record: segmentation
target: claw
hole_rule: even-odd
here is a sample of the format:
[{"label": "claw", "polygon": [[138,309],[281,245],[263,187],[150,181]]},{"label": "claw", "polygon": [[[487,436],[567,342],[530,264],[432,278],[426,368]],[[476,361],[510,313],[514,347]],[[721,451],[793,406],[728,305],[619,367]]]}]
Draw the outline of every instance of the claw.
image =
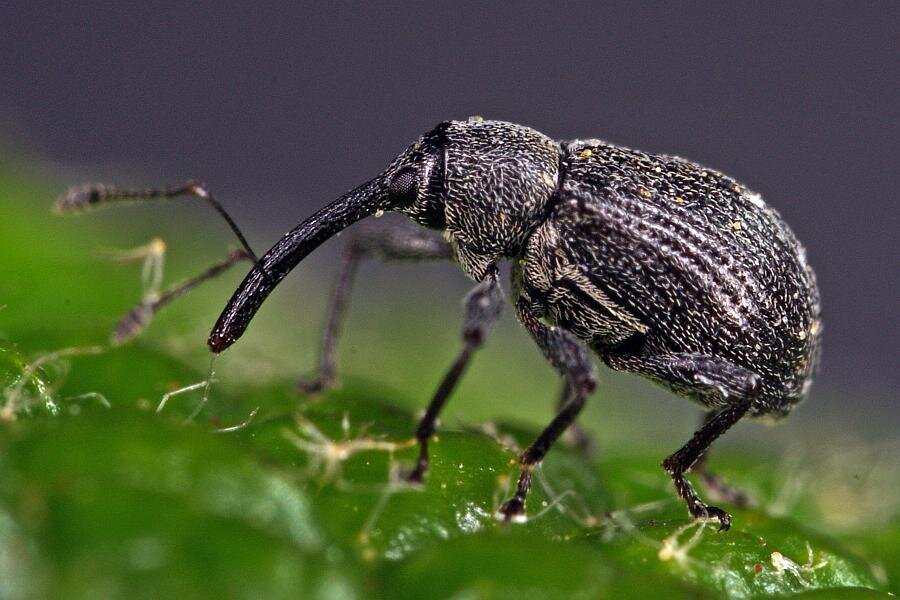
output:
[{"label": "claw", "polygon": [[700,506],[692,507],[690,511],[693,516],[698,519],[708,519],[713,518],[717,519],[720,523],[718,531],[722,532],[730,530],[731,524],[731,516],[725,511],[717,507],[700,504]]},{"label": "claw", "polygon": [[424,470],[418,464],[417,467],[405,475],[403,478],[408,484],[418,486],[423,484],[424,474]]},{"label": "claw", "polygon": [[321,393],[333,387],[334,387],[334,381],[330,379],[319,376],[310,376],[301,378],[296,383],[296,388],[299,392],[312,395]]},{"label": "claw", "polygon": [[718,519],[720,524],[718,531],[722,532],[730,530],[731,524],[731,516],[723,510],[713,506],[707,507],[706,509],[710,517],[714,517]]},{"label": "claw", "polygon": [[515,496],[504,503],[498,510],[496,517],[506,523],[525,523],[527,519],[525,508],[525,500],[519,496]]}]

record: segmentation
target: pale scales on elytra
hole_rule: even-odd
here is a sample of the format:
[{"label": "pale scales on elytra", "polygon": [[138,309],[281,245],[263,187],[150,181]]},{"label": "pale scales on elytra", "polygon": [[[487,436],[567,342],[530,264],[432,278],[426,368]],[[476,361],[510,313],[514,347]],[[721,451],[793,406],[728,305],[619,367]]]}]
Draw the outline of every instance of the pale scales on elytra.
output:
[{"label": "pale scales on elytra", "polygon": [[[625,149],[595,140],[555,141],[532,129],[511,123],[473,119],[441,123],[401,153],[382,174],[351,191],[295,227],[257,261],[221,315],[208,340],[213,352],[221,352],[240,337],[266,297],[290,270],[324,241],[363,217],[396,210],[423,227],[361,227],[353,237],[346,252],[324,334],[319,375],[305,386],[318,390],[336,383],[335,345],[358,260],[374,255],[386,260],[454,259],[466,274],[479,283],[467,298],[462,350],[438,388],[417,430],[421,456],[407,479],[420,482],[428,467],[428,445],[440,410],[499,315],[503,300],[497,264],[508,258],[514,261],[512,286],[517,317],[566,381],[556,417],[523,454],[516,494],[499,509],[503,520],[523,520],[532,472],[558,437],[571,426],[597,382],[589,348],[611,368],[643,375],[706,407],[705,423],[683,447],[662,462],[693,517],[719,519],[721,530],[730,527],[730,516],[722,509],[704,504],[683,474],[691,469],[732,502],[743,497],[704,468],[707,451],[715,439],[744,416],[780,418],[807,394],[819,349],[821,326],[818,291],[803,249],[781,217],[752,192],[729,177],[686,160]],[[111,200],[195,195],[224,212],[202,184],[192,183],[162,190],[126,190],[109,186],[85,186],[69,190],[57,203],[58,209],[71,210]],[[256,258],[232,221],[224,215],[244,246],[243,258]]]}]

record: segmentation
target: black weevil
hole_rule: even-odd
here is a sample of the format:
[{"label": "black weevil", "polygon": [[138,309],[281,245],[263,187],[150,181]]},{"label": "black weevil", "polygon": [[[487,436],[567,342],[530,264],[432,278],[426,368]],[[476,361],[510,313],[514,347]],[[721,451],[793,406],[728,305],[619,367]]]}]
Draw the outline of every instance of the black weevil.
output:
[{"label": "black weevil", "polygon": [[[597,382],[589,349],[612,369],[640,374],[704,406],[704,424],[683,447],[662,462],[693,517],[718,519],[722,530],[730,527],[730,515],[702,501],[684,476],[691,468],[709,486],[736,503],[744,498],[704,468],[711,443],[744,416],[781,419],[807,394],[819,352],[821,328],[818,290],[803,248],[784,221],[753,192],[729,177],[680,158],[634,151],[595,140],[555,141],[532,129],[511,123],[474,118],[441,123],[401,153],[382,174],[350,191],[294,228],[258,260],[228,217],[245,248],[230,259],[250,258],[256,262],[216,322],[207,343],[214,353],[225,350],[241,336],[263,301],[292,268],[322,243],[359,219],[388,210],[405,214],[421,227],[363,227],[348,246],[324,333],[319,376],[306,389],[319,389],[335,382],[334,346],[356,265],[361,258],[373,255],[389,260],[453,259],[478,284],[466,298],[462,349],[435,394],[416,432],[421,455],[408,480],[420,482],[428,467],[427,445],[439,413],[475,350],[482,345],[503,304],[497,264],[506,259],[514,261],[511,284],[516,315],[553,366],[564,376],[565,386],[555,418],[520,458],[521,470],[515,495],[499,508],[503,520],[523,520],[533,470],[559,436],[571,426]],[[65,210],[108,200],[195,194],[225,214],[203,186],[191,183],[177,189],[132,191],[104,186],[77,187],[61,197],[56,206]]]}]

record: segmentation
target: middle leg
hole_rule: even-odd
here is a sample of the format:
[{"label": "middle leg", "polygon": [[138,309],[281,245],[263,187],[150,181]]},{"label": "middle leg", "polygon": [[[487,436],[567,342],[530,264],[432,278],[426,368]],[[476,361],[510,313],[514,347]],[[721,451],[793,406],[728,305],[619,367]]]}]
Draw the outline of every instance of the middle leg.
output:
[{"label": "middle leg", "polygon": [[[590,433],[586,430],[577,422],[573,422],[572,424],[564,434],[564,442],[577,450],[584,456],[589,458],[596,456],[598,450],[594,439]],[[563,382],[561,391],[557,401],[556,408],[557,414],[562,411],[571,400],[573,395],[572,385],[567,377],[563,376]]]},{"label": "middle leg", "polygon": [[498,516],[505,521],[524,521],[527,495],[532,485],[532,474],[534,469],[542,460],[555,441],[571,426],[582,409],[588,396],[596,388],[596,376],[589,352],[585,346],[571,333],[558,327],[550,327],[542,323],[530,309],[527,302],[520,298],[516,305],[517,316],[541,349],[547,359],[566,379],[571,391],[567,402],[551,422],[520,457],[520,473],[515,494],[500,507]]}]

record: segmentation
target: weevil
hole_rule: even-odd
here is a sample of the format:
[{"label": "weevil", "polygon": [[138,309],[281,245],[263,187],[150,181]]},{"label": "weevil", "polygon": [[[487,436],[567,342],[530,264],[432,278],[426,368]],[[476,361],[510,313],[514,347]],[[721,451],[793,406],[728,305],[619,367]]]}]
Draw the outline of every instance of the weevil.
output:
[{"label": "weevil", "polygon": [[[498,516],[507,521],[524,521],[533,470],[557,440],[574,422],[598,382],[592,354],[612,369],[641,375],[702,406],[704,421],[688,442],[661,462],[692,517],[717,519],[721,530],[730,528],[731,515],[702,501],[685,475],[692,470],[708,486],[737,504],[746,498],[705,468],[710,444],[743,417],[781,419],[808,394],[819,351],[822,330],[818,288],[803,248],[782,218],[756,193],[726,175],[681,158],[635,151],[594,139],[556,141],[531,128],[506,122],[472,118],[438,124],[398,155],[380,175],[351,190],[292,229],[258,260],[239,234],[253,266],[221,314],[208,339],[209,349],[219,354],[239,339],[268,295],[292,269],[323,242],[363,218],[392,210],[410,217],[411,225],[361,228],[347,248],[324,332],[319,373],[306,389],[319,389],[335,384],[335,345],[358,260],[374,255],[385,260],[453,260],[476,285],[466,298],[461,350],[436,391],[416,432],[420,455],[407,480],[420,483],[428,470],[428,446],[438,415],[477,349],[484,343],[504,304],[499,266],[512,260],[511,291],[516,316],[565,383],[555,417],[520,457],[520,473],[514,495],[499,507]],[[98,201],[97,187],[72,191],[57,203],[75,205]],[[173,190],[199,195],[189,186]]]}]

